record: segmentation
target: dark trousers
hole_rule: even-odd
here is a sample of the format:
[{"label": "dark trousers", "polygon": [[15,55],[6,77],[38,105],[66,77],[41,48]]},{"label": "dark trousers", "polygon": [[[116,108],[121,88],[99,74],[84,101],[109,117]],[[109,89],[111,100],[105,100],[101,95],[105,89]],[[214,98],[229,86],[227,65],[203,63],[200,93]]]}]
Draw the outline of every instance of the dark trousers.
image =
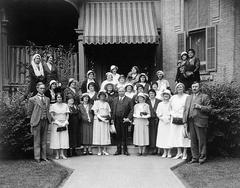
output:
[{"label": "dark trousers", "polygon": [[117,119],[116,117],[114,124],[115,122],[116,134],[116,141],[118,152],[119,150],[120,152],[123,145],[123,150],[126,151],[127,151],[127,143],[128,131],[128,127],[129,123],[123,123],[123,119],[122,117],[118,117]]},{"label": "dark trousers", "polygon": [[196,126],[193,119],[190,119],[189,122],[190,135],[191,141],[191,151],[193,160],[205,161],[206,159],[207,135],[207,128],[205,127],[200,127]]},{"label": "dark trousers", "polygon": [[47,144],[47,140],[48,124],[49,124],[47,119],[44,119],[40,120],[38,125],[32,128],[34,139],[34,158],[37,159],[46,159],[46,152]]}]

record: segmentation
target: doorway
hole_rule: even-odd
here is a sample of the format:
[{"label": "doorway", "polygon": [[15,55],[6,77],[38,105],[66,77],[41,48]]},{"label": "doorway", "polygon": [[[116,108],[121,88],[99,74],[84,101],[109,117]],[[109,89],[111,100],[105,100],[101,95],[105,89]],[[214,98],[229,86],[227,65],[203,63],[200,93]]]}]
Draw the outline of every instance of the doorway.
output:
[{"label": "doorway", "polygon": [[156,67],[155,58],[156,48],[156,44],[107,44],[105,45],[85,45],[85,52],[87,60],[87,69],[94,69],[96,73],[96,78],[100,83],[107,78],[105,78],[105,73],[109,71],[111,65],[115,65],[118,66],[118,73],[126,76],[131,69],[131,67],[136,65],[140,68],[140,72],[145,72],[151,78]]}]

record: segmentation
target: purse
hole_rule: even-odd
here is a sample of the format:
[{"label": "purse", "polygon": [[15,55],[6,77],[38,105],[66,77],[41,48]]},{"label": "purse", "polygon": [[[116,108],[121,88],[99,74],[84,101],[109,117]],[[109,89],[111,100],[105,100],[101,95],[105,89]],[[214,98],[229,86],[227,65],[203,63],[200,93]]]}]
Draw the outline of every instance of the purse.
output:
[{"label": "purse", "polygon": [[116,133],[116,129],[114,124],[110,124],[109,127],[109,129],[110,133],[115,134]]},{"label": "purse", "polygon": [[57,127],[57,132],[60,132],[68,130],[67,129],[67,127],[65,126],[61,126],[63,127]]},{"label": "purse", "polygon": [[183,118],[173,117],[172,122],[173,124],[178,125],[183,125]]}]

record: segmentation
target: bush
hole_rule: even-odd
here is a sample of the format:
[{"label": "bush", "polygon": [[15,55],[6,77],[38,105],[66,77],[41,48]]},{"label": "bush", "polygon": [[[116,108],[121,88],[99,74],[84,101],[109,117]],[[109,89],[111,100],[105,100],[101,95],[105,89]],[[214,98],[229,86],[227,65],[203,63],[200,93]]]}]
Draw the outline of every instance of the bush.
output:
[{"label": "bush", "polygon": [[8,100],[5,99],[0,105],[0,147],[4,149],[4,153],[17,153],[18,155],[27,153],[33,149],[33,137],[30,131],[30,124],[25,121],[25,120],[27,116],[26,110],[27,102],[26,100],[22,100],[23,98],[23,94],[19,91],[17,91],[13,96],[9,97],[8,96]]},{"label": "bush", "polygon": [[203,85],[203,92],[209,95],[211,100],[212,110],[209,120],[208,139],[208,146],[209,154],[214,155],[218,155],[220,154],[226,156],[233,154],[234,151],[238,151],[235,149],[239,149],[240,143],[240,88],[238,83],[235,82],[231,83],[226,83],[222,84],[216,83],[209,83]]}]

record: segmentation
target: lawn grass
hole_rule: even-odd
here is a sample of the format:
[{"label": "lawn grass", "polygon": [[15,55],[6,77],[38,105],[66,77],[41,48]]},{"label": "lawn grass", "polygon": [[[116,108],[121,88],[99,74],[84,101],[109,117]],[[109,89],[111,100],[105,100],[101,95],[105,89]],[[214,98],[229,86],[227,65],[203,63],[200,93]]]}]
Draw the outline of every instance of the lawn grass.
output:
[{"label": "lawn grass", "polygon": [[212,159],[205,163],[201,165],[194,163],[196,164],[185,164],[175,169],[174,170],[174,171],[179,178],[183,180],[183,182],[188,186],[186,187],[201,188],[236,188],[240,187],[240,167],[239,169],[240,159],[238,158],[220,158],[216,159]]},{"label": "lawn grass", "polygon": [[65,178],[66,178],[71,174],[71,170],[63,167],[51,161],[47,162],[45,162],[37,163],[32,160],[1,160],[0,163],[0,187],[7,188],[54,188],[59,186]]}]

